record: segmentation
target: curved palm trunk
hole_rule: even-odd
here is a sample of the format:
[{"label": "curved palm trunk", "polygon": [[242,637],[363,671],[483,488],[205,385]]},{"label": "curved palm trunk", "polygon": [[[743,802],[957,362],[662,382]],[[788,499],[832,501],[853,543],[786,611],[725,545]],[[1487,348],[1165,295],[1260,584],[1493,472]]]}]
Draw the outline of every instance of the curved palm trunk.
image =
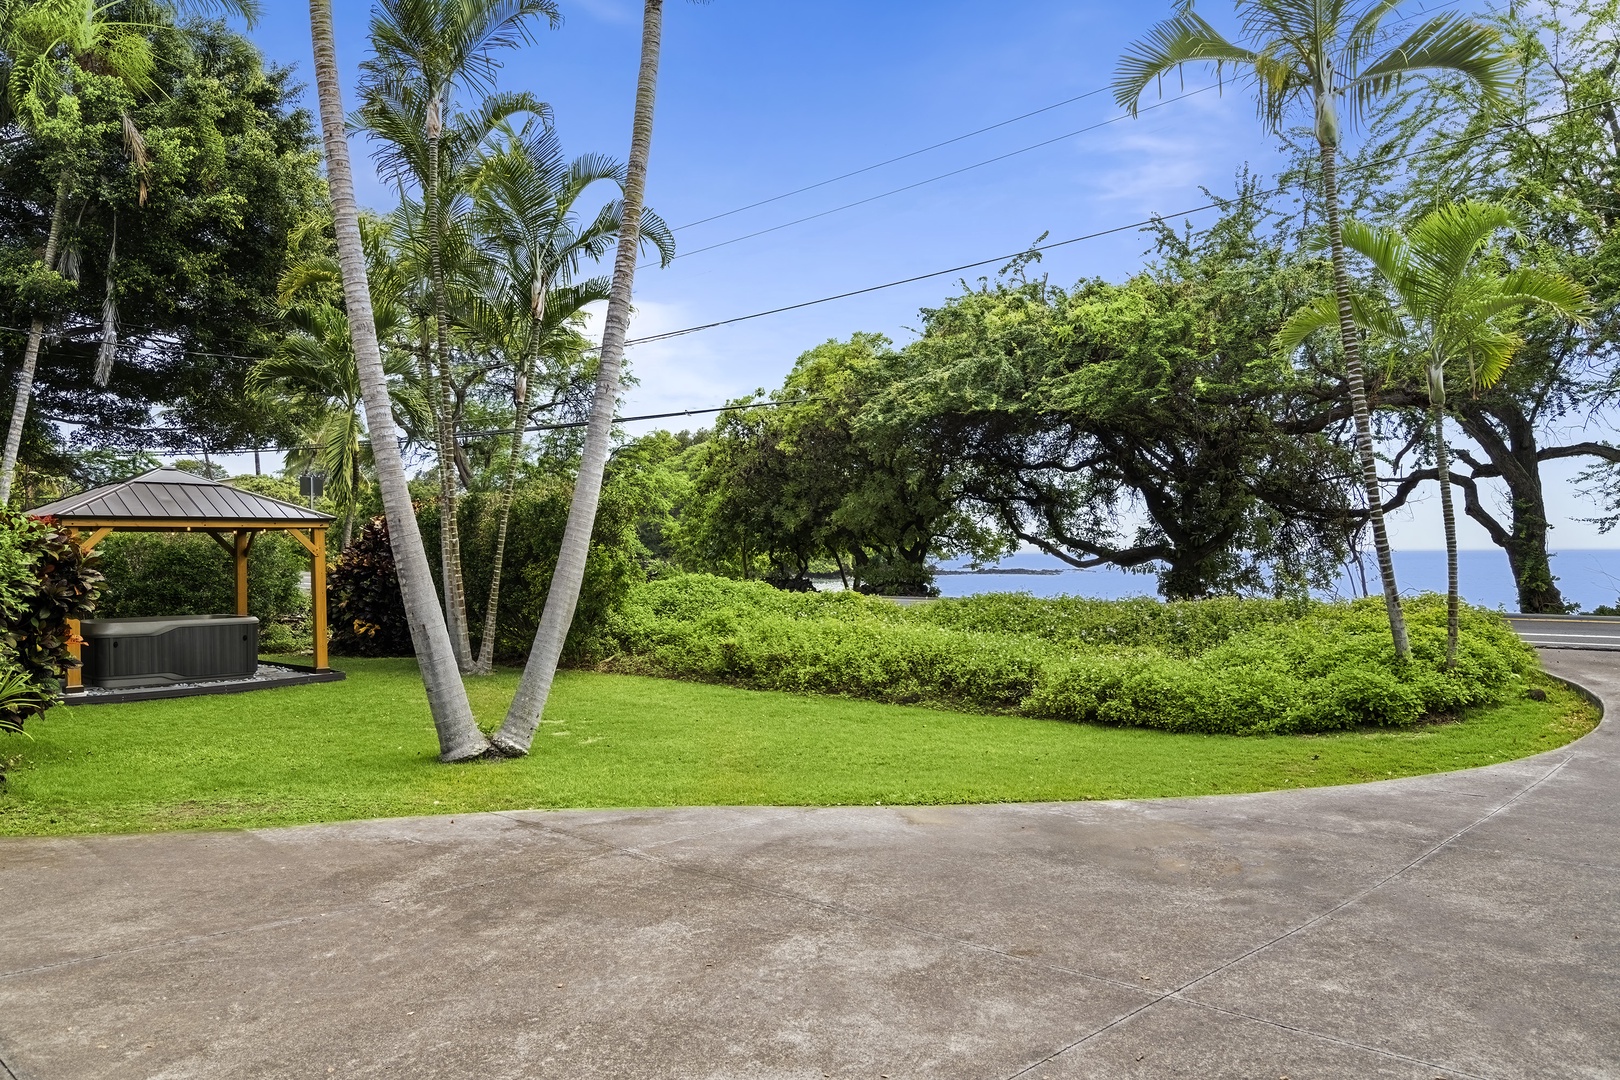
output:
[{"label": "curved palm trunk", "polygon": [[457,474],[455,470],[454,394],[447,300],[444,284],[440,205],[442,192],[439,171],[439,117],[436,104],[429,120],[427,176],[424,203],[429,238],[431,283],[438,362],[437,424],[436,428],[440,486],[440,547],[444,613],[459,667],[465,672],[471,670],[472,662],[459,543],[459,522],[457,514]]},{"label": "curved palm trunk", "polygon": [[1455,513],[1450,480],[1447,447],[1444,429],[1445,389],[1443,367],[1430,365],[1428,375],[1432,417],[1434,425],[1434,447],[1437,476],[1440,488],[1443,525],[1447,557],[1448,584],[1447,599],[1448,615],[1445,669],[1454,668],[1458,645],[1460,596],[1458,546]]},{"label": "curved palm trunk", "polygon": [[317,88],[335,228],[351,334],[374,457],[405,609],[444,762],[483,757],[489,746],[474,720],[443,619],[436,607],[432,579],[410,497],[399,449],[374,321],[355,199],[338,75],[330,0],[309,0]]},{"label": "curved palm trunk", "polygon": [[628,324],[653,123],[660,50],[663,0],[646,0],[641,54],[621,226],[592,406],[586,431],[582,460],[558,561],[529,660],[508,715],[492,741],[497,751],[518,756],[527,753],[545,706],[580,593],[609,449]]},{"label": "curved palm trunk", "polygon": [[[42,316],[36,316],[32,321],[18,380],[13,408],[0,467],[0,507],[9,504],[20,448],[20,444],[46,324]],[[48,239],[42,261],[46,269],[54,269],[65,217],[66,204],[70,187],[70,175],[65,171],[60,175]]]},{"label": "curved palm trunk", "polygon": [[517,383],[514,399],[514,431],[501,498],[498,528],[494,550],[491,583],[486,605],[478,658],[474,666],[474,673],[482,675],[492,673],[504,555],[522,450],[528,379],[531,374],[532,362],[526,360]]},{"label": "curved palm trunk", "polygon": [[1376,460],[1370,422],[1370,411],[1351,306],[1350,285],[1342,233],[1336,170],[1336,150],[1324,141],[1320,148],[1323,171],[1323,193],[1330,238],[1339,323],[1356,431],[1356,441],[1387,613],[1397,657],[1403,660],[1410,658],[1409,637],[1401,608],[1389,541],[1382,510],[1382,495],[1378,481]]}]

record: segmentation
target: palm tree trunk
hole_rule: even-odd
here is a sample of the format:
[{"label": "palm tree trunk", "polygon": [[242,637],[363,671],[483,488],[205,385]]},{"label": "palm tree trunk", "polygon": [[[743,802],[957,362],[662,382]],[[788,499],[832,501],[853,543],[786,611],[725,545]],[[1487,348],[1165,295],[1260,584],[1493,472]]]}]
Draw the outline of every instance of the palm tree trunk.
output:
[{"label": "palm tree trunk", "polygon": [[525,360],[525,366],[516,388],[514,399],[514,432],[502,491],[496,541],[493,553],[492,577],[487,600],[478,657],[474,667],[474,674],[490,674],[493,664],[504,555],[522,450],[528,378],[532,365]]},{"label": "palm tree trunk", "polygon": [[628,324],[653,123],[660,50],[663,0],[645,0],[642,47],[624,197],[622,220],[591,412],[588,420],[581,463],[557,565],[527,666],[505,721],[492,740],[498,751],[518,756],[527,753],[547,700],[582,586],[610,443]]},{"label": "palm tree trunk", "polygon": [[429,122],[427,175],[424,194],[424,212],[427,217],[439,384],[436,434],[440,485],[440,546],[444,609],[459,668],[465,673],[473,668],[459,545],[459,523],[457,515],[457,475],[455,469],[454,394],[447,299],[445,290],[442,258],[441,181],[439,174],[439,117],[435,112]]},{"label": "palm tree trunk", "polygon": [[356,205],[339,81],[330,0],[309,0],[317,87],[330,192],[349,322],[378,479],[390,531],[391,545],[413,642],[444,761],[463,761],[483,756],[489,748],[472,715],[445,623],[436,605],[432,579],[413,508],[399,449],[374,321]]},{"label": "palm tree trunk", "polygon": [[[36,315],[32,321],[18,380],[13,409],[7,432],[3,458],[0,462],[0,507],[9,504],[26,416],[45,329],[44,317]],[[49,233],[42,261],[47,270],[54,270],[65,218],[66,203],[70,189],[70,176],[65,169],[60,175]]]},{"label": "palm tree trunk", "polygon": [[1443,368],[1432,364],[1428,372],[1432,417],[1434,425],[1434,447],[1437,476],[1440,488],[1443,525],[1447,557],[1448,584],[1447,597],[1448,612],[1446,670],[1454,668],[1458,646],[1460,597],[1458,547],[1455,513],[1451,487],[1444,424],[1445,393]]},{"label": "palm tree trunk", "polygon": [[1336,149],[1323,142],[1320,148],[1323,171],[1323,192],[1331,246],[1335,289],[1343,350],[1355,424],[1357,447],[1384,596],[1394,647],[1398,658],[1404,660],[1410,657],[1409,637],[1401,608],[1389,541],[1382,510],[1382,495],[1378,481],[1377,466],[1370,421],[1370,411],[1351,305],[1350,284],[1343,241],[1336,171]]}]

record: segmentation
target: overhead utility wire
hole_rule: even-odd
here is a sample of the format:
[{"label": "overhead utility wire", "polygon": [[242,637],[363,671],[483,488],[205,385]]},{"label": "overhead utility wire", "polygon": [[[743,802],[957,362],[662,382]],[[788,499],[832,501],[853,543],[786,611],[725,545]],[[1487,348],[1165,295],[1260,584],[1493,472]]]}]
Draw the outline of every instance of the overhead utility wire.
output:
[{"label": "overhead utility wire", "polygon": [[[1028,153],[1128,119],[1134,119],[1128,112],[1079,129],[874,195],[753,232],[677,254],[671,261],[714,250],[855,208]],[[1217,88],[1219,83],[1212,84],[1162,100],[1138,110],[1143,113],[1172,104]],[[644,263],[637,269],[656,268],[659,263]]]},{"label": "overhead utility wire", "polygon": [[[1231,199],[1213,201],[1197,206],[1169,213],[1157,213],[1143,219],[1055,242],[875,285],[765,310],[626,341],[625,347],[661,341],[897,287],[1013,259],[1032,253],[1041,253],[1174,218],[1186,217],[1239,201]],[[1478,141],[1502,130],[1551,120],[1620,102],[1619,97],[1498,125],[1474,135],[1443,141],[1440,145],[1459,145]],[[1344,167],[1341,174],[1360,172],[1404,159],[1407,154],[1394,154],[1387,157]],[[1260,197],[1270,197],[1288,190],[1287,184],[1260,193]]]},{"label": "overhead utility wire", "polygon": [[[614,418],[615,424],[732,412],[775,407],[789,402],[767,401],[705,408],[689,409]],[[521,433],[532,433],[582,428],[588,425],[588,419],[527,426],[521,429],[511,428],[489,429],[457,433],[456,440],[463,441]],[[55,415],[43,414],[48,419],[63,423],[147,434],[188,434],[187,429],[175,427],[145,427],[130,425],[91,425]],[[255,446],[228,448],[210,448],[209,452],[215,454],[310,451],[320,450],[326,444],[300,444],[291,446]],[[360,445],[370,445],[371,439],[361,439]],[[792,403],[798,403],[810,399],[798,398]],[[179,442],[171,442],[164,445],[175,446]]]},{"label": "overhead utility wire", "polygon": [[[737,237],[676,254],[671,261],[724,247],[848,210],[1039,149],[1118,122],[1213,89],[1223,89],[1224,81],[1218,79],[1215,83],[1139,108],[1136,114],[1124,113],[1110,119],[1003,154],[884,192]],[[963,136],[827,180],[680,227],[684,229],[770,203],[881,167],[1016,121],[1025,117],[1018,117]],[[1380,43],[1397,36],[1399,27],[1433,16],[1437,12],[1457,5],[1461,0],[1448,0],[1393,24],[1379,35]],[[1058,105],[1093,96],[1111,88],[1102,87]],[[640,264],[637,269],[655,269],[662,265],[656,261]],[[1054,105],[1024,116],[1029,116],[1058,107]]]},{"label": "overhead utility wire", "polygon": [[[626,341],[625,346],[647,344],[836,301],[1011,260],[1032,253],[1040,253],[1167,220],[1204,212],[1237,202],[1233,199],[1213,201],[1194,207],[1170,213],[1155,214],[1143,219],[1055,242],[905,278],[774,308]],[[1436,145],[1461,145],[1479,141],[1500,131],[1562,118],[1620,102],[1619,96],[1560,111],[1502,123],[1473,135],[1444,140]],[[1342,168],[1344,174],[1360,172],[1401,160],[1408,155],[1395,154]],[[177,431],[182,429],[143,428],[121,425],[81,425],[145,432]],[[723,411],[734,407],[723,407],[718,409],[688,410],[667,414],[673,416]],[[1287,185],[1280,185],[1259,194],[1263,199],[1289,190]],[[618,418],[621,423],[664,416]],[[559,427],[580,426],[574,422]],[[764,407],[772,402],[747,407]],[[253,448],[243,448],[238,452],[247,452]],[[547,430],[543,427],[524,430]],[[64,419],[66,423],[83,423]]]},{"label": "overhead utility wire", "polygon": [[1029,112],[869,165],[777,195],[674,227],[671,231],[681,231],[767,205],[927,153],[1097,95],[1110,89],[1104,86]]},{"label": "overhead utility wire", "polygon": [[[1112,85],[1105,85],[1066,99],[930,145],[773,196],[673,227],[672,232],[681,231],[767,205],[933,151],[1109,91]],[[1406,25],[1458,5],[1463,0],[1447,0],[1428,8],[1420,8],[1418,14],[1397,21],[1380,33],[1380,41],[1386,41],[1397,32],[1392,28]]]}]

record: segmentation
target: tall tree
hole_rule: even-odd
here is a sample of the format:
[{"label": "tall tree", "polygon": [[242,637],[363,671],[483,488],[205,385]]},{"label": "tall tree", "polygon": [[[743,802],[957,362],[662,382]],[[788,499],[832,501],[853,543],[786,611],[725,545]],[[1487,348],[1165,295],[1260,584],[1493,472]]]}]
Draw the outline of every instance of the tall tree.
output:
[{"label": "tall tree", "polygon": [[[1565,276],[1531,267],[1506,270],[1483,257],[1493,235],[1517,224],[1510,210],[1495,204],[1467,201],[1428,212],[1406,233],[1349,219],[1342,228],[1346,244],[1369,261],[1394,295],[1394,306],[1372,299],[1352,298],[1357,325],[1396,344],[1422,369],[1433,429],[1432,451],[1440,490],[1448,570],[1448,635],[1446,668],[1454,666],[1458,644],[1460,599],[1457,537],[1445,432],[1448,372],[1465,369],[1470,390],[1489,389],[1498,383],[1524,341],[1520,326],[1524,312],[1539,308],[1566,316],[1578,316],[1585,304],[1585,289]],[[1303,308],[1279,334],[1279,344],[1290,352],[1314,331],[1338,325],[1337,304],[1324,296]]]},{"label": "tall tree", "polygon": [[610,445],[620,386],[624,346],[628,329],[653,125],[662,31],[663,0],[645,0],[640,60],[620,229],[593,399],[580,466],[558,562],[526,668],[506,718],[492,740],[497,751],[516,757],[527,754],[547,700],[581,589]]},{"label": "tall tree", "polygon": [[1255,228],[1265,209],[1243,199],[1207,232],[1182,237],[1164,230],[1158,264],[1120,284],[1085,280],[1069,291],[1020,276],[972,289],[925,314],[923,335],[904,351],[910,375],[875,395],[871,410],[930,444],[952,448],[955,497],[1002,530],[1010,543],[1032,545],[1074,566],[1157,570],[1160,593],[1174,600],[1233,593],[1295,594],[1332,581],[1357,518],[1350,504],[1353,454],[1340,445],[1347,412],[1315,370],[1286,364],[1269,345],[1290,314],[1324,285],[1323,266],[1294,256]]},{"label": "tall tree", "polygon": [[371,34],[375,55],[362,64],[365,113],[391,108],[397,116],[420,118],[420,130],[410,134],[422,143],[417,175],[428,232],[430,280],[439,386],[436,397],[441,511],[441,556],[445,614],[461,670],[470,670],[473,664],[460,559],[456,509],[457,487],[450,315],[443,260],[444,230],[448,227],[442,137],[457,90],[491,94],[500,65],[498,52],[532,41],[531,22],[542,15],[555,27],[562,21],[554,0],[381,0],[372,15]]},{"label": "tall tree", "polygon": [[[1509,206],[1522,229],[1502,238],[1503,251],[1514,265],[1537,266],[1583,282],[1590,291],[1594,316],[1587,326],[1550,315],[1530,319],[1523,347],[1501,381],[1487,390],[1451,398],[1449,416],[1472,446],[1454,443],[1453,481],[1461,488],[1464,511],[1504,553],[1517,586],[1518,611],[1560,614],[1571,610],[1555,577],[1549,496],[1562,485],[1545,474],[1560,461],[1590,463],[1576,483],[1597,482],[1592,493],[1609,503],[1599,526],[1612,527],[1620,474],[1620,447],[1602,435],[1602,417],[1620,387],[1620,199],[1620,34],[1620,4],[1613,0],[1580,0],[1552,5],[1507,5],[1495,20],[1523,67],[1508,121],[1499,110],[1485,108],[1463,87],[1434,82],[1375,128],[1354,174],[1359,188],[1378,176],[1377,159],[1402,161],[1406,179],[1346,194],[1364,206],[1363,217],[1414,220],[1436,207],[1472,197]],[[1380,394],[1386,404],[1423,407],[1427,392],[1418,380],[1390,382]],[[1402,492],[1417,477],[1396,475]]]},{"label": "tall tree", "polygon": [[441,761],[462,761],[484,756],[490,747],[474,719],[445,622],[435,603],[433,584],[399,450],[368,285],[365,253],[355,198],[337,64],[330,0],[309,0],[316,79],[338,251],[351,337],[395,563],[411,634],[440,744]]},{"label": "tall tree", "polygon": [[[185,10],[218,10],[252,20],[260,10],[257,0],[209,0],[197,3],[155,0],[149,19],[132,18],[112,5],[70,0],[6,0],[0,7],[0,51],[7,59],[5,101],[8,111],[36,136],[55,148],[55,194],[49,229],[36,274],[41,295],[59,297],[67,286],[58,264],[68,203],[78,179],[75,160],[84,134],[77,95],[83,80],[107,78],[133,97],[152,88],[156,60],[148,34]],[[46,311],[40,310],[32,318],[0,465],[0,506],[9,500],[40,351],[46,328]],[[125,111],[121,128],[130,155],[144,168],[145,139]]]},{"label": "tall tree", "polygon": [[[269,354],[280,336],[277,282],[288,257],[299,257],[315,239],[329,247],[330,227],[314,117],[303,109],[291,69],[268,66],[252,43],[222,22],[194,20],[152,32],[153,46],[165,60],[155,69],[153,91],[135,100],[108,92],[104,81],[78,98],[89,136],[61,242],[63,267],[79,266],[80,285],[51,308],[49,341],[39,355],[19,465],[38,476],[59,436],[53,421],[72,421],[77,446],[161,449],[193,455],[225,448],[283,442],[294,436],[289,417],[246,389],[246,375],[254,360]],[[0,145],[0,184],[10,197],[0,201],[0,265],[19,273],[35,266],[56,189],[49,146],[16,127]],[[34,313],[9,281],[0,286],[0,324],[27,327]],[[148,155],[144,171],[128,158],[121,137],[125,112],[144,135]],[[117,312],[117,342],[106,336],[106,281],[112,282]],[[117,352],[107,385],[97,385],[92,373],[105,354]],[[7,381],[15,377],[23,351],[21,339],[4,355]]]},{"label": "tall tree", "polygon": [[1351,287],[1342,234],[1337,165],[1343,122],[1359,122],[1373,104],[1416,76],[1452,71],[1471,81],[1487,100],[1504,101],[1513,81],[1512,64],[1495,31],[1466,16],[1449,13],[1426,18],[1399,43],[1384,51],[1385,21],[1401,0],[1236,0],[1246,44],[1234,44],[1194,11],[1194,0],[1181,0],[1176,15],[1156,26],[1122,58],[1114,84],[1116,100],[1135,114],[1142,94],[1166,74],[1196,64],[1247,69],[1256,91],[1260,118],[1275,131],[1301,103],[1310,108],[1321,167],[1321,190],[1333,263],[1335,300],[1364,489],[1396,655],[1406,658],[1410,650],[1383,514],[1369,403],[1351,300]]},{"label": "tall tree", "polygon": [[[505,144],[480,161],[474,182],[478,231],[497,274],[500,292],[493,306],[518,351],[513,373],[513,421],[503,479],[492,574],[474,673],[486,674],[492,671],[506,541],[528,419],[533,414],[529,397],[541,360],[553,360],[547,375],[556,392],[564,392],[575,374],[568,360],[578,355],[574,327],[588,304],[611,298],[608,280],[598,277],[575,281],[582,269],[611,251],[622,227],[622,200],[603,204],[587,222],[575,210],[588,188],[602,181],[624,188],[624,166],[603,155],[586,155],[567,161],[553,128],[530,123],[524,130],[509,130]],[[669,228],[650,209],[643,209],[639,232],[643,244],[655,246],[664,265],[674,256],[674,240]]]}]

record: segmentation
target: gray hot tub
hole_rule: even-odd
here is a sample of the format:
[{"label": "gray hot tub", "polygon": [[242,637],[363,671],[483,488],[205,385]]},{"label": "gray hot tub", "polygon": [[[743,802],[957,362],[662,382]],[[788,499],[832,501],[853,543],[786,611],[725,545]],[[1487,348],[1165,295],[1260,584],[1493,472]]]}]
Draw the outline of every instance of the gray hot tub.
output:
[{"label": "gray hot tub", "polygon": [[81,626],[84,644],[84,683],[89,686],[117,689],[253,676],[258,666],[258,621],[256,617],[229,615],[195,615],[84,621]]}]

